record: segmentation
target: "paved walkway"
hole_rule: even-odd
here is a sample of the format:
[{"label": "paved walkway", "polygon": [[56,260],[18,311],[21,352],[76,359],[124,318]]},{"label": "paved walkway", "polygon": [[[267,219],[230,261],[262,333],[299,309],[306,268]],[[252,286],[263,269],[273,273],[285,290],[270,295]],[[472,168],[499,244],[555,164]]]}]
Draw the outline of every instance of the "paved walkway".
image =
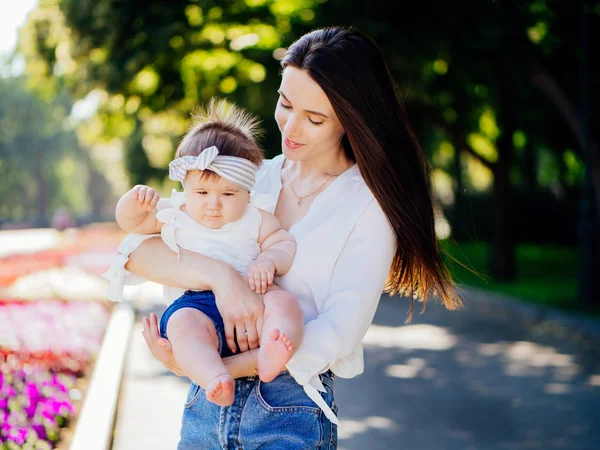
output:
[{"label": "paved walkway", "polygon": [[[478,292],[467,293],[467,308],[460,312],[448,312],[435,305],[430,306],[424,315],[416,315],[412,325],[402,325],[408,304],[397,299],[383,298],[374,322],[365,340],[366,369],[363,375],[353,380],[336,380],[336,396],[340,409],[339,449],[352,450],[400,449],[421,450],[570,449],[585,450],[600,449],[600,342],[563,326],[524,314],[502,302],[490,302]],[[116,426],[113,450],[163,450],[176,448],[179,422],[188,385],[186,380],[173,376],[152,358],[142,339],[139,322],[133,335]],[[155,296],[160,293],[148,286],[138,294],[138,318],[152,310],[161,313]]]}]

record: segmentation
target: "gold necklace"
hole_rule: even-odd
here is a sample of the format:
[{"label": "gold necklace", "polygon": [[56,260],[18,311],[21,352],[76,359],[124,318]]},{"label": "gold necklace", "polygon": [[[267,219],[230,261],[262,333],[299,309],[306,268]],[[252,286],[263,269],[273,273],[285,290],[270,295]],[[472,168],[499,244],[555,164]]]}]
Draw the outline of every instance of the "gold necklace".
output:
[{"label": "gold necklace", "polygon": [[290,186],[294,195],[298,198],[297,204],[301,206],[303,205],[303,201],[304,199],[313,195],[320,191],[322,188],[327,182],[331,177],[331,176],[325,180],[319,187],[318,189],[311,193],[303,196],[298,196],[295,191],[293,185],[292,181],[290,179]]}]

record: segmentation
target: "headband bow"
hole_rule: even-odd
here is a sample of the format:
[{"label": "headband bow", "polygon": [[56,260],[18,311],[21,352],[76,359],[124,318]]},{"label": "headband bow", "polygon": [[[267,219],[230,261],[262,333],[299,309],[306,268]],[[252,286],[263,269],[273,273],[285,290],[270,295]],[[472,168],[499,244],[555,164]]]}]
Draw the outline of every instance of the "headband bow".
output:
[{"label": "headband bow", "polygon": [[188,171],[191,170],[210,170],[216,173],[220,176],[245,189],[251,191],[255,182],[255,178],[258,167],[250,161],[246,159],[232,156],[219,155],[217,147],[213,146],[204,150],[197,156],[185,156],[175,159],[169,165],[169,178],[175,181],[183,182]]}]

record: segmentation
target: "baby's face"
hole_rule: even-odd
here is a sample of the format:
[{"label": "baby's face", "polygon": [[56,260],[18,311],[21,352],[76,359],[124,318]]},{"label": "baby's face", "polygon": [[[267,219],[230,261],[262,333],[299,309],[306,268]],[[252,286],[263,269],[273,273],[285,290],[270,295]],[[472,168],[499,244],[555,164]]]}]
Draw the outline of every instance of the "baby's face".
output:
[{"label": "baby's face", "polygon": [[221,228],[224,224],[237,221],[242,217],[249,203],[249,192],[221,177],[202,178],[199,171],[189,171],[184,181],[184,193],[186,201],[186,212],[195,221],[207,227],[214,229]]}]

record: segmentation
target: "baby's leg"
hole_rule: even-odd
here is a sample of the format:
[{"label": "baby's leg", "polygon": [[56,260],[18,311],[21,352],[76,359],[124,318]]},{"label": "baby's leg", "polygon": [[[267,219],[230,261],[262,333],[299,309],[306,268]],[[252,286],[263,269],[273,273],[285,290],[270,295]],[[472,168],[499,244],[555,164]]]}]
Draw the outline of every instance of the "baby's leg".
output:
[{"label": "baby's leg", "polygon": [[303,313],[295,297],[283,290],[277,288],[267,292],[264,296],[264,322],[258,358],[258,370],[261,381],[266,382],[272,381],[282,370],[300,344],[303,336]]},{"label": "baby's leg", "polygon": [[218,351],[218,340],[215,327],[211,320],[201,312],[192,308],[182,308],[173,313],[167,324],[167,336],[172,345],[174,357],[179,365],[192,381],[206,389],[207,400],[222,406],[227,406],[232,404],[234,400],[234,394],[235,382],[224,365]]}]

